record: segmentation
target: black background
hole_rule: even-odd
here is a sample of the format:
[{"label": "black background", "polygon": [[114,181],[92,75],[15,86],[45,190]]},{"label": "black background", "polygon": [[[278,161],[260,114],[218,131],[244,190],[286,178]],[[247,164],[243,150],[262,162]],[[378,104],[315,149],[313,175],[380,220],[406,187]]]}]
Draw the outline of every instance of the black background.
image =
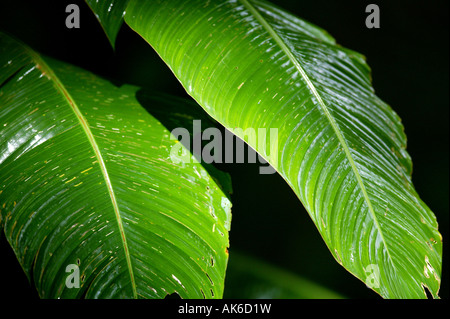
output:
[{"label": "black background", "polygon": [[[448,0],[420,1],[405,0],[385,1],[345,1],[321,0],[307,1],[271,0],[281,7],[325,29],[342,45],[365,55],[372,70],[373,84],[378,96],[392,106],[402,119],[408,139],[408,149],[413,161],[413,182],[422,199],[436,214],[444,240],[444,257],[440,297],[448,299],[448,255],[447,242],[449,226],[448,116],[448,74],[449,32]],[[232,174],[233,188],[233,219],[230,237],[230,259],[234,249],[257,257],[318,283],[348,297],[362,299],[379,297],[335,262],[308,215],[291,189],[278,175],[259,175],[257,164],[235,164],[220,167]],[[0,30],[9,32],[43,54],[77,65],[100,75],[185,97],[186,93],[167,67],[145,41],[124,25],[118,35],[115,53],[111,48],[103,31],[88,7],[81,1],[68,0],[40,1],[0,0]],[[36,291],[29,284],[5,238],[0,236],[0,299],[7,297],[24,299],[37,298]],[[65,7],[70,3],[77,3],[81,10],[81,29],[67,29],[65,25]],[[365,25],[365,9],[368,3],[377,3],[381,11],[381,29],[367,29]]]}]

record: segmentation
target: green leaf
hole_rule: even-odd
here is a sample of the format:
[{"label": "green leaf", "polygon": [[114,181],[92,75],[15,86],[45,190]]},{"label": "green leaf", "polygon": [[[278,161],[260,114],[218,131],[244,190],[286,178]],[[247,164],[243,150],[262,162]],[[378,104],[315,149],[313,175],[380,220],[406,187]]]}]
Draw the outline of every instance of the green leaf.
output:
[{"label": "green leaf", "polygon": [[[148,93],[134,86],[123,85],[119,87],[86,71],[39,55],[10,37],[0,33],[0,216],[6,237],[24,270],[42,298],[161,298],[176,291],[183,298],[221,298],[227,261],[228,233],[231,215],[228,197],[230,186],[229,176],[196,162],[184,163],[172,160],[170,149],[178,142],[165,126],[176,125],[197,115],[192,110],[195,105],[182,99]],[[80,288],[67,288],[66,281],[72,273],[65,268],[72,264],[79,267]],[[141,105],[148,107],[149,114]]]},{"label": "green leaf", "polygon": [[123,18],[125,14],[125,10],[128,2],[128,0],[122,1],[124,0],[99,1],[97,0],[86,0],[86,2],[89,6],[94,13],[95,11],[96,17],[103,27],[104,31],[108,38],[112,47],[114,48],[117,35],[123,22]]},{"label": "green leaf", "polygon": [[316,283],[292,273],[267,263],[262,260],[245,255],[241,252],[236,252],[234,249],[231,254],[227,269],[226,286],[224,298],[237,299],[342,299],[342,296],[321,286]]},{"label": "green leaf", "polygon": [[375,95],[371,85],[370,70],[362,55],[335,44],[335,40],[324,31],[263,0],[201,0],[141,1],[130,0],[126,9],[125,22],[145,39],[159,54],[192,97],[215,119],[228,128],[259,129],[278,128],[278,143],[272,144],[257,132],[257,140],[250,140],[242,132],[236,134],[244,139],[276,169],[292,188],[307,210],[335,259],[350,272],[385,298],[426,298],[425,287],[437,298],[441,280],[442,242],[435,216],[417,194],[411,181],[412,163],[406,149],[406,137],[399,117],[388,105]]}]

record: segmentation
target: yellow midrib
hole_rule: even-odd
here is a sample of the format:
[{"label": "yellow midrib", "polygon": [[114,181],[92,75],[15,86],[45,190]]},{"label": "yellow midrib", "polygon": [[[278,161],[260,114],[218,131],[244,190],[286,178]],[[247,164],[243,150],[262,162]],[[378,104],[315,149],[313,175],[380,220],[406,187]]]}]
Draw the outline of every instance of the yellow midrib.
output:
[{"label": "yellow midrib", "polygon": [[130,278],[132,286],[134,300],[137,299],[137,293],[135,280],[130,256],[128,246],[119,208],[108,172],[100,150],[90,129],[86,120],[79,109],[76,103],[52,69],[47,65],[45,61],[32,51],[26,48],[29,54],[38,67],[47,78],[51,79],[60,93],[64,96],[80,123],[93,149],[105,181],[112,204],[118,225],[126,258],[127,266],[129,270]]},{"label": "yellow midrib", "polygon": [[377,219],[369,197],[365,187],[347,144],[334,118],[329,111],[321,96],[317,91],[315,87],[298,60],[293,54],[287,45],[258,11],[255,7],[246,0],[237,0],[241,2],[269,33],[275,41],[281,48],[302,76],[311,92],[316,98],[322,110],[325,114],[337,136],[342,146],[353,171],[368,207],[370,213],[378,230],[387,253],[391,261],[392,261],[389,251],[384,238],[383,233]]}]

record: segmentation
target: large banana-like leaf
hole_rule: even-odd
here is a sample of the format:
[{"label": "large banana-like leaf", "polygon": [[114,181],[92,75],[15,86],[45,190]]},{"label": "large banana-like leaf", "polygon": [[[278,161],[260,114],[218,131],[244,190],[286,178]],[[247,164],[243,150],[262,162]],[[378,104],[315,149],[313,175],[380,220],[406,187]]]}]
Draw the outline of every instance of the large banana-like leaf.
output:
[{"label": "large banana-like leaf", "polygon": [[375,95],[371,85],[370,70],[362,55],[339,46],[327,32],[288,13],[263,0],[168,0],[142,1],[130,0],[123,13],[127,24],[149,42],[171,69],[190,95],[214,118],[228,128],[278,129],[278,144],[258,143],[240,135],[269,162],[289,184],[308,211],[334,258],[343,266],[382,296],[388,298],[426,298],[425,286],[437,298],[440,285],[442,250],[442,241],[435,216],[417,194],[411,180],[412,164],[406,149],[406,139],[400,119],[390,107]]},{"label": "large banana-like leaf", "polygon": [[[171,146],[177,142],[163,123],[174,125],[191,116],[194,103],[168,97],[149,95],[133,86],[117,86],[86,71],[39,55],[10,37],[0,33],[0,219],[6,236],[24,270],[42,298],[160,298],[174,292],[185,298],[221,298],[228,255],[228,233],[231,215],[227,194],[231,185],[227,175],[193,162],[189,164],[173,161],[170,155]],[[73,288],[76,283],[76,266],[81,280],[79,289]],[[148,106],[151,115],[139,104]]]}]

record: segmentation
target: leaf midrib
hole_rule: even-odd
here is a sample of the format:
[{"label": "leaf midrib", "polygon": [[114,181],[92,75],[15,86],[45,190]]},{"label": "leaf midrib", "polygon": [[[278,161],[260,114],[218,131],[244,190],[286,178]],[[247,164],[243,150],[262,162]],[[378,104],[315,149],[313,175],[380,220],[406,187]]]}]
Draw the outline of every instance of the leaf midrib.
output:
[{"label": "leaf midrib", "polygon": [[295,57],[284,41],[258,11],[255,7],[246,0],[239,0],[247,9],[261,24],[280,47],[299,72],[306,83],[311,92],[316,98],[320,107],[325,114],[333,129],[336,134],[350,164],[358,184],[362,192],[370,213],[383,242],[388,256],[394,266],[394,264],[377,218],[369,197],[361,177],[351,154],[348,146],[333,116],[332,116],[322,98],[316,89],[314,85],[301,65],[299,60]]},{"label": "leaf midrib", "polygon": [[52,81],[57,89],[67,101],[78,120],[86,135],[93,149],[107,188],[111,201],[117,222],[122,241],[123,246],[131,281],[134,299],[137,299],[137,291],[131,260],[126,237],[120,212],[116,198],[108,172],[100,150],[91,130],[90,129],[86,120],[72,97],[58,77],[43,59],[27,47],[25,48],[32,59],[35,63],[38,69],[40,69],[44,75]]}]

